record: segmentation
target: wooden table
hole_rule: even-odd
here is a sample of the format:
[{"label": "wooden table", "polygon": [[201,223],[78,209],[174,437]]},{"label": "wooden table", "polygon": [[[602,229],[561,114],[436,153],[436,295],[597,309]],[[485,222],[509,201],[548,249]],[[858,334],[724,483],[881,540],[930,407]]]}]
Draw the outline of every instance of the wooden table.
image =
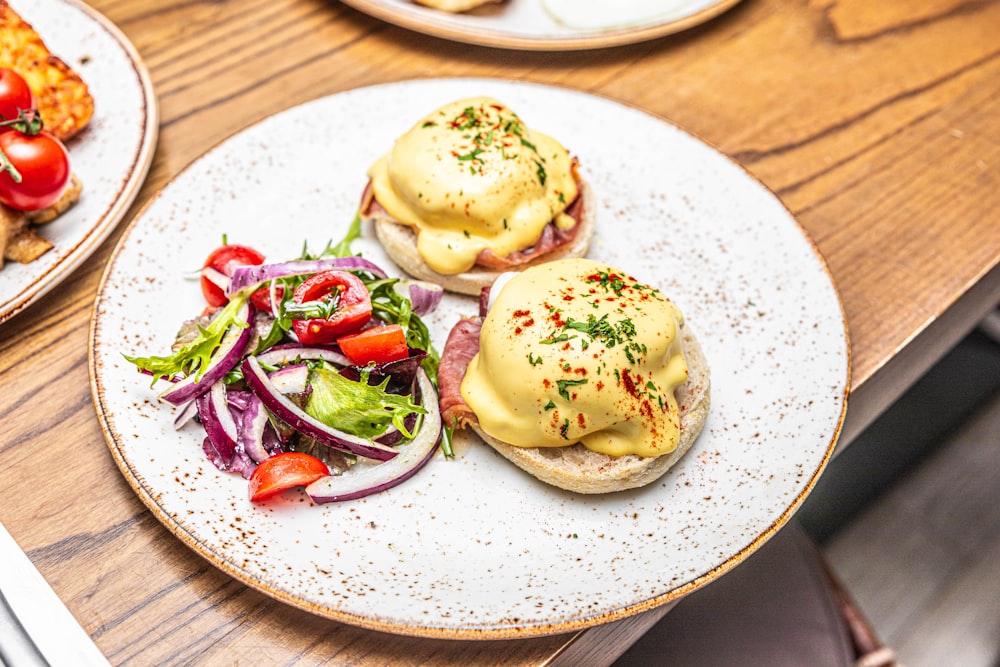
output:
[{"label": "wooden table", "polygon": [[[786,202],[818,244],[841,291],[852,340],[853,390],[842,442],[848,442],[1000,300],[1000,8],[1000,2],[969,0],[875,3],[864,0],[746,0],[706,25],[656,41],[595,51],[550,53],[508,51],[448,42],[388,25],[331,0],[221,0],[201,3],[95,0],[92,4],[128,34],[149,67],[161,106],[161,136],[151,171],[128,220],[146,199],[208,147],[266,115],[326,94],[369,84],[425,77],[472,76],[512,78],[584,89],[660,114],[736,158]],[[577,634],[517,641],[467,643],[383,636],[317,618],[273,601],[221,573],[173,537],[140,503],[108,454],[92,407],[86,365],[88,328],[96,286],[117,234],[59,288],[0,328],[0,518],[114,664],[385,664],[391,662],[450,664],[602,663],[611,661],[664,610]]]}]

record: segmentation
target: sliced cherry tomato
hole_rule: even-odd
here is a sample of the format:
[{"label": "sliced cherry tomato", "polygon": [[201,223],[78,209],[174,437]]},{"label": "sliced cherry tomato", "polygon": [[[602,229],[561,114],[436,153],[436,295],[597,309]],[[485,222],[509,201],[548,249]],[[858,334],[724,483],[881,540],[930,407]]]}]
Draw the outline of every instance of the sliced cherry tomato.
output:
[{"label": "sliced cherry tomato", "polygon": [[285,490],[296,487],[305,486],[323,477],[331,475],[326,463],[315,457],[301,452],[281,452],[270,457],[259,463],[249,479],[249,495],[252,502],[263,501]]},{"label": "sliced cherry tomato", "polygon": [[[70,179],[71,171],[68,151],[61,141],[46,132],[30,135],[15,130],[0,133],[0,150],[10,163],[5,165],[2,156],[0,161],[0,201],[13,209],[25,211],[43,209],[55,203],[63,193]],[[12,173],[12,169],[18,173],[17,177]]]},{"label": "sliced cherry tomato", "polygon": [[234,269],[240,266],[257,265],[263,264],[265,258],[262,254],[250,247],[234,244],[228,244],[219,247],[212,251],[204,263],[202,275],[200,281],[204,298],[209,305],[218,307],[225,305],[228,301],[222,288],[206,276],[204,269],[213,269],[227,277],[231,276]]},{"label": "sliced cherry tomato", "polygon": [[[256,309],[271,312],[272,310],[271,291],[269,285],[265,285],[251,294],[250,301]],[[282,298],[284,293],[284,286],[278,285],[275,290],[275,295],[279,302]]]},{"label": "sliced cherry tomato", "polygon": [[[26,81],[14,70],[7,68],[0,68],[0,121],[9,121],[18,118],[20,111],[33,109],[35,104],[33,95]],[[7,128],[0,128],[1,133]]]},{"label": "sliced cherry tomato", "polygon": [[348,335],[337,339],[337,343],[341,350],[354,365],[365,365],[371,363],[384,363],[401,359],[408,358],[409,352],[405,332],[400,324],[371,327],[355,334]]},{"label": "sliced cherry tomato", "polygon": [[293,329],[299,341],[304,344],[328,344],[334,342],[338,337],[357,331],[371,319],[372,305],[367,288],[362,280],[350,272],[338,270],[329,270],[312,276],[298,286],[293,295],[293,300],[299,305],[314,303],[319,306],[325,303],[328,307],[335,298],[335,307],[328,316],[294,320]]}]

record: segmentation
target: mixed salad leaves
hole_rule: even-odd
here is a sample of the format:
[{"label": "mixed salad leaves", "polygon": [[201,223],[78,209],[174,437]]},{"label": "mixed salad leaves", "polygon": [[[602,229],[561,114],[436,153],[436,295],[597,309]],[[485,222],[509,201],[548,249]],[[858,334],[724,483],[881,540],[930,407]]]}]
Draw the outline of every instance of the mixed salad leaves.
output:
[{"label": "mixed salad leaves", "polygon": [[287,489],[301,486],[317,504],[358,498],[395,486],[412,476],[441,448],[446,456],[452,456],[447,430],[442,427],[436,388],[438,356],[422,317],[437,307],[443,293],[439,286],[389,277],[379,266],[351,252],[350,243],[361,231],[357,217],[344,240],[314,255],[304,247],[300,258],[270,264],[258,249],[224,242],[209,254],[199,276],[206,307],[200,316],[180,327],[170,355],[142,357],[124,356],[142,372],[169,384],[159,399],[178,407],[176,428],[198,421],[204,429],[203,451],[218,469],[240,474],[248,480],[251,501],[259,503]]}]

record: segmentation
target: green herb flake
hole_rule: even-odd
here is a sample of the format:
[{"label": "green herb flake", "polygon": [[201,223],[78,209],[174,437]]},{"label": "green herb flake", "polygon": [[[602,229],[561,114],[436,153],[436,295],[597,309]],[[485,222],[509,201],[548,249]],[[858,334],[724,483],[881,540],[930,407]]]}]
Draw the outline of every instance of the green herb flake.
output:
[{"label": "green herb flake", "polygon": [[587,383],[589,379],[580,379],[558,380],[556,382],[559,395],[566,400],[571,400],[567,388],[570,387],[582,385]]},{"label": "green herb flake", "polygon": [[535,161],[537,170],[536,171],[539,182],[543,187],[546,183],[547,179],[547,174],[544,166],[542,162],[538,160]]},{"label": "green herb flake", "polygon": [[553,344],[567,341],[577,337],[576,336],[572,336],[566,333],[561,333],[539,341],[542,344]]}]

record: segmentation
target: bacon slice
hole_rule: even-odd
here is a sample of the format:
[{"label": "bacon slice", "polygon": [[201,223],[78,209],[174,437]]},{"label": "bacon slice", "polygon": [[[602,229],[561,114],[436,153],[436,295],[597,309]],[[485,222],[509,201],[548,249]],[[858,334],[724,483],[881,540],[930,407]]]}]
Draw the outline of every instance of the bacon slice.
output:
[{"label": "bacon slice", "polygon": [[476,423],[476,416],[461,396],[460,387],[470,361],[479,351],[480,333],[483,321],[481,317],[461,318],[450,332],[441,356],[438,372],[439,406],[444,424],[461,427]]}]

